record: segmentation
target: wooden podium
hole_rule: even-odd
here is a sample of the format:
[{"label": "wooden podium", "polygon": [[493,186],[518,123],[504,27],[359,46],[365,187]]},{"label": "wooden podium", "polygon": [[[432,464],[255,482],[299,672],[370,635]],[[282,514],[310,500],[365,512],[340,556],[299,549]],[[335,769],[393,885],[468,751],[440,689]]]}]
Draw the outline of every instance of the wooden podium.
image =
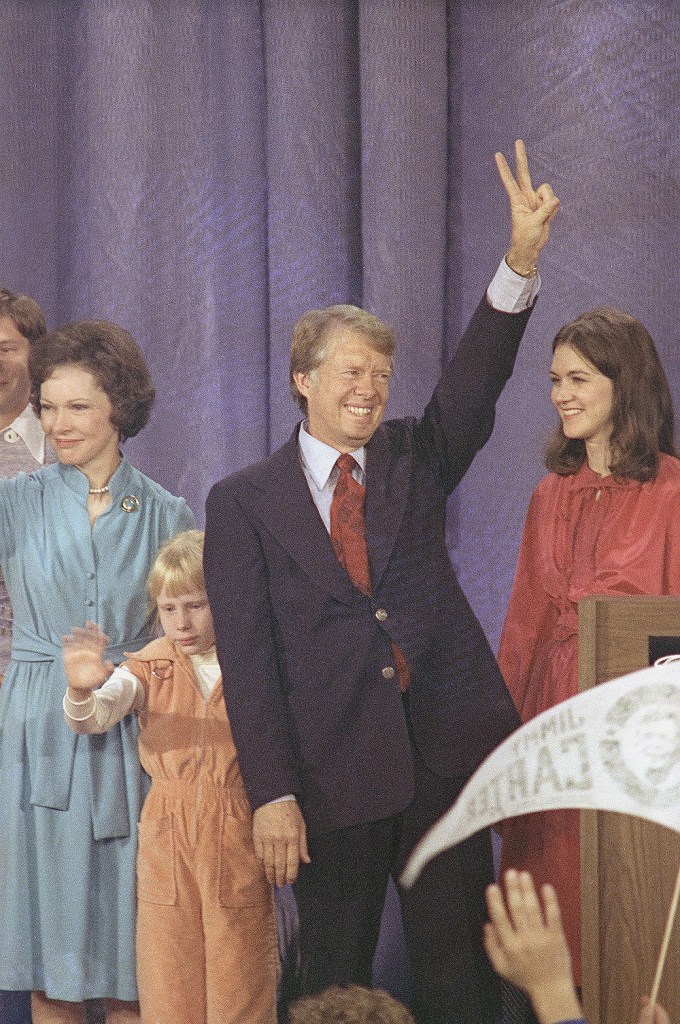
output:
[{"label": "wooden podium", "polygon": [[[585,1016],[593,1024],[635,1024],[642,995],[650,993],[669,906],[680,863],[680,834],[642,819],[608,812],[581,811],[581,869],[583,912],[583,999]],[[650,665],[660,654],[680,652],[680,597],[592,596],[579,602],[579,681],[581,690]],[[680,1024],[680,919],[674,928],[658,999],[666,1007],[674,1024]]]}]

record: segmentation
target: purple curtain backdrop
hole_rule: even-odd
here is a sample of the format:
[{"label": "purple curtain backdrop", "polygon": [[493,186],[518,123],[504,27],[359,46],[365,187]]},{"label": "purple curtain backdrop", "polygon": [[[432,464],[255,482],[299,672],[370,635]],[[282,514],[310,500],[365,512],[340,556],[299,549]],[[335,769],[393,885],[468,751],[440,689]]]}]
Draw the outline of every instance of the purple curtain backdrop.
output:
[{"label": "purple curtain backdrop", "polygon": [[207,490],[215,479],[268,452],[287,436],[297,417],[286,382],[290,326],[305,308],[345,300],[363,304],[394,323],[401,337],[391,413],[418,412],[505,248],[507,212],[491,158],[496,147],[510,153],[515,136],[527,139],[536,180],[550,179],[564,203],[542,266],[544,286],[514,377],[501,402],[496,432],[451,503],[450,547],[467,592],[493,644],[499,634],[527,499],[541,472],[541,447],[552,421],[546,382],[549,342],[558,325],[597,303],[628,308],[648,324],[659,344],[675,391],[680,383],[676,314],[680,9],[663,1],[612,3],[593,0],[231,0],[2,0],[0,103],[3,185],[0,191],[0,281],[39,298],[52,325],[80,317],[110,317],[130,329],[144,347],[158,385],[158,401],[151,426],[128,447],[136,463],[171,489],[186,495],[200,519]]},{"label": "purple curtain backdrop", "polygon": [[647,324],[658,343],[675,393],[680,389],[680,356],[677,325],[680,7],[661,0],[239,0],[1,0],[0,136],[2,140],[0,282],[38,297],[52,325],[86,316],[111,318],[131,330],[148,356],[159,393],[152,423],[128,448],[135,464],[189,501],[199,518],[211,482],[268,452],[286,437],[298,417],[288,394],[288,344],[292,324],[304,309],[341,300],[363,304],[396,325],[400,340],[391,414],[418,413],[506,247],[506,204],[492,163],[495,148],[510,154],[515,136],[526,139],[536,181],[550,180],[564,203],[541,267],[544,285],[514,376],[501,401],[496,431],[451,502],[449,543],[462,582],[493,645],[498,639],[529,494],[541,475],[541,447],[553,421],[546,387],[550,340],[559,326],[587,308],[606,303],[627,308]]}]

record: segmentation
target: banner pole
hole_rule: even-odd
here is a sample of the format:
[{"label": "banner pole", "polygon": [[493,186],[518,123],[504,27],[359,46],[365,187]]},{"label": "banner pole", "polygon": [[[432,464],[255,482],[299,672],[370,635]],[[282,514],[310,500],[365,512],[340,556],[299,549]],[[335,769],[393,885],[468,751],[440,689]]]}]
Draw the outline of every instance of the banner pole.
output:
[{"label": "banner pole", "polygon": [[677,910],[680,899],[680,868],[679,868],[674,891],[670,906],[659,956],[650,998],[650,1003],[653,1008],[657,1000],[660,985]]}]

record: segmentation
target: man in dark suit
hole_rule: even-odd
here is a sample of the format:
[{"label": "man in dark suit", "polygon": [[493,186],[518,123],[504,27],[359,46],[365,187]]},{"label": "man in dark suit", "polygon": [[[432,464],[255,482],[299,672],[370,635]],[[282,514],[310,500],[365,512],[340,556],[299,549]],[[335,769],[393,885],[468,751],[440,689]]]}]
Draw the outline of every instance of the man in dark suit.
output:
[{"label": "man in dark suit", "polygon": [[[482,631],[455,578],[445,544],[445,502],[492,431],[495,403],[510,373],[537,289],[536,263],[558,204],[549,186],[532,187],[523,143],[516,143],[517,179],[499,153],[496,160],[511,203],[511,247],[421,418],[382,422],[387,400],[394,342],[391,330],[372,315],[349,305],[306,313],[295,328],[291,358],[291,387],[307,418],[272,456],[216,484],[207,501],[205,565],[226,699],[243,776],[252,805],[254,845],[272,882],[294,882],[299,911],[302,995],[342,982],[369,983],[388,875],[397,874],[415,843],[450,805],[475,767],[519,722]],[[426,869],[412,891],[399,893],[414,978],[414,1012],[420,1022],[491,1022],[498,1014],[496,985],[481,945],[485,886],[492,878],[490,840],[486,832],[440,857]]]}]

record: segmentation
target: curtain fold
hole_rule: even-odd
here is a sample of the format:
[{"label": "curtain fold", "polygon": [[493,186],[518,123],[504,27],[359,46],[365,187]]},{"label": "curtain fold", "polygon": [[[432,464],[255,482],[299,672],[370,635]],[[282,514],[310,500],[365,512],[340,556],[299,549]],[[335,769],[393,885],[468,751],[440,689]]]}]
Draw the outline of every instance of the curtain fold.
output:
[{"label": "curtain fold", "polygon": [[442,356],[447,247],[448,117],[447,17],[445,4],[428,3],[415,5],[409,0],[362,0],[359,24],[359,48],[361,64],[363,303],[398,328],[399,340],[391,415],[411,414],[425,405],[441,367]]},{"label": "curtain fold", "polygon": [[356,4],[350,0],[322,4],[312,0],[264,0],[263,9],[266,41],[268,210],[270,329],[270,386],[271,446],[276,446],[286,438],[299,415],[289,396],[288,371],[291,329],[303,311],[339,302],[360,303],[362,287],[361,246],[361,161],[358,64],[356,48]]}]

